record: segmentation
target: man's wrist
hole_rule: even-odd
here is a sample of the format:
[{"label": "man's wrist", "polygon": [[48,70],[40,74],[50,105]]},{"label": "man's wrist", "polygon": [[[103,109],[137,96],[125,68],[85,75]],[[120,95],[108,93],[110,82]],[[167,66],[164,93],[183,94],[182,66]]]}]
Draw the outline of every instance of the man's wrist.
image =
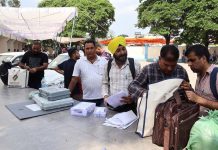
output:
[{"label": "man's wrist", "polygon": [[29,70],[31,68],[29,66],[25,66],[24,69]]},{"label": "man's wrist", "polygon": [[198,95],[197,94],[195,102],[202,105],[203,103],[204,105],[204,102],[203,98]]}]

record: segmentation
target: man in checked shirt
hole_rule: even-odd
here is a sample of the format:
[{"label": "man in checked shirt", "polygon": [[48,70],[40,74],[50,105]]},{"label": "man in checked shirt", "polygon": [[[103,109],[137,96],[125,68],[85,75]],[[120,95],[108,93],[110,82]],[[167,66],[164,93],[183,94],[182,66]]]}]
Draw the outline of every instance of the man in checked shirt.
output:
[{"label": "man in checked shirt", "polygon": [[160,56],[158,62],[153,63],[148,65],[144,67],[140,73],[130,84],[128,88],[129,92],[131,95],[131,101],[136,101],[140,97],[144,95],[142,94],[148,90],[148,85],[150,84],[159,82],[168,79],[175,78],[179,78],[189,82],[188,74],[187,73],[185,69],[181,66],[177,64],[177,63],[179,56],[179,50],[173,45],[166,45],[161,48]]}]

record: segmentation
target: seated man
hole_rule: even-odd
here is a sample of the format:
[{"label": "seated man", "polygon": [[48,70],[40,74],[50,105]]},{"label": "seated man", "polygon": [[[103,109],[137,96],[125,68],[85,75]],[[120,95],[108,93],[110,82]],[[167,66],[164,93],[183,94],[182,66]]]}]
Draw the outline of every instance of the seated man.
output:
[{"label": "seated man", "polygon": [[[79,51],[76,49],[71,48],[67,51],[70,58],[67,60],[58,65],[55,69],[55,71],[57,71],[59,73],[64,75],[64,87],[67,88],[68,88],[71,80],[74,68],[76,62],[80,57]],[[79,81],[76,85],[76,86],[72,92],[71,95],[74,99],[78,99],[76,100],[82,99],[82,93],[81,84]]]},{"label": "seated man", "polygon": [[218,90],[218,76],[217,72],[213,72],[215,73],[214,79],[211,78],[213,70],[215,71],[215,65],[209,63],[209,61],[210,55],[208,50],[205,46],[198,44],[190,47],[189,47],[185,53],[185,57],[186,56],[188,60],[188,64],[193,72],[197,73],[197,79],[195,87],[195,93],[193,90],[189,90],[191,89],[190,83],[185,82],[180,86],[183,88],[187,90],[186,93],[189,100],[193,102],[197,103],[202,106],[201,109],[201,114],[206,108],[213,109],[218,109],[218,96],[217,98]]},{"label": "seated man", "polygon": [[142,94],[148,90],[148,85],[151,84],[159,82],[167,79],[174,78],[179,78],[184,80],[188,82],[189,81],[187,72],[186,71],[183,67],[177,64],[177,63],[179,56],[179,50],[173,45],[166,45],[161,48],[160,54],[159,61],[148,65],[143,68],[141,72],[130,84],[128,88],[129,92],[131,95],[132,99],[128,99],[131,101],[133,100],[136,101],[140,97],[144,95]]},{"label": "seated man", "polygon": [[[109,43],[108,48],[113,55],[113,60],[109,60],[109,61],[105,66],[103,80],[102,89],[102,93],[104,97],[104,101],[107,106],[107,101],[109,96],[117,93],[121,91],[127,91],[128,86],[130,83],[140,71],[140,64],[133,61],[129,61],[127,57],[126,43],[125,38],[121,37],[118,37],[114,39]],[[126,103],[126,105],[121,106],[114,109],[114,110],[121,111],[125,111],[132,110],[136,113],[136,104],[133,103],[129,104]],[[124,100],[129,98],[127,97],[123,97],[123,101],[126,101]],[[134,71],[132,73],[131,66]],[[110,69],[108,68],[110,65]]]}]

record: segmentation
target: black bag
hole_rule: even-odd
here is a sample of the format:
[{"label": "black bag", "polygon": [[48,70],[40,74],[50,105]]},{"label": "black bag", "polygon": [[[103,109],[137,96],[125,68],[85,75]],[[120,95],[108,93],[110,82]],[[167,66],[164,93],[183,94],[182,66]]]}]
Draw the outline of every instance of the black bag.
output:
[{"label": "black bag", "polygon": [[218,68],[214,68],[212,72],[211,71],[210,80],[210,87],[213,94],[216,99],[218,100],[218,95],[216,86],[216,82],[217,78]]},{"label": "black bag", "polygon": [[11,69],[12,67],[12,66],[11,62],[4,62],[4,60],[0,66],[0,75],[2,82],[6,85],[8,85],[8,69]]}]

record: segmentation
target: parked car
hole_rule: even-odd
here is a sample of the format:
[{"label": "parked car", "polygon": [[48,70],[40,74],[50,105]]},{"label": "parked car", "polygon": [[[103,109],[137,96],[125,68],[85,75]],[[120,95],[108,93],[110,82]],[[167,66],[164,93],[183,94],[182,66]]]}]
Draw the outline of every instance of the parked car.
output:
[{"label": "parked car", "polygon": [[6,53],[1,53],[0,56],[0,64],[1,66],[2,62],[11,62],[13,66],[14,65],[18,64],[21,60],[25,52],[8,52]]},{"label": "parked car", "polygon": [[18,65],[18,64],[21,60],[25,52],[8,52],[6,53],[1,53],[0,56],[0,77],[2,81],[5,85],[7,85],[8,79],[8,69],[12,68],[13,67]]},{"label": "parked car", "polygon": [[[69,58],[69,57],[68,53],[64,53],[60,54],[54,59],[50,62],[49,61],[48,69],[53,69],[66,60],[70,59]],[[84,52],[81,50],[79,50],[80,58],[84,56]]]},{"label": "parked car", "polygon": [[69,58],[69,57],[68,53],[62,53],[64,54],[59,54],[56,58],[51,61],[48,66],[48,69],[55,69],[53,68],[57,67],[57,65],[58,65],[66,60],[70,59]]}]

